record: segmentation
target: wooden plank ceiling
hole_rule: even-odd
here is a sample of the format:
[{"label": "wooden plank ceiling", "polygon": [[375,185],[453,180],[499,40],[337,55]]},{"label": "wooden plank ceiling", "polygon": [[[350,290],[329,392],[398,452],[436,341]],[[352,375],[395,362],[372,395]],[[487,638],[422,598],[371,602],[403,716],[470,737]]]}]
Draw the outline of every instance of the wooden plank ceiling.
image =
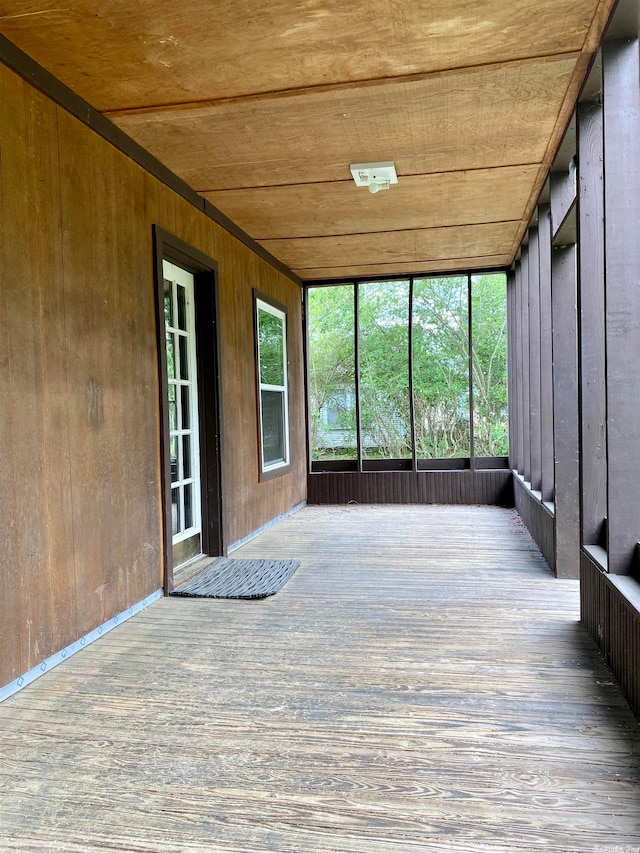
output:
[{"label": "wooden plank ceiling", "polygon": [[[430,0],[370,0],[365,5],[341,0],[149,0],[67,0],[57,8],[47,0],[0,0],[0,31],[130,135],[304,279],[487,268],[511,263],[571,114],[572,107],[615,0]],[[375,196],[352,182],[349,164],[394,160],[400,182]]]}]

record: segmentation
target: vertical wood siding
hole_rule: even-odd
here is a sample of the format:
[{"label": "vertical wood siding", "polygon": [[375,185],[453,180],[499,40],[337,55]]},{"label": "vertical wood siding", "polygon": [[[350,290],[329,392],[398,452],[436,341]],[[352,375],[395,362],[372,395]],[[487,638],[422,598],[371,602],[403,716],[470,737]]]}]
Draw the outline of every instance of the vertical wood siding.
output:
[{"label": "vertical wood siding", "polygon": [[[3,105],[0,139],[0,429],[3,444],[0,471],[0,540],[2,544],[0,614],[0,684],[6,683],[162,585],[162,519],[159,460],[160,434],[153,282],[152,225],[157,224],[218,261],[225,495],[224,531],[227,544],[237,541],[304,500],[306,491],[300,289],[242,243],[4,66],[0,66],[0,95]],[[292,472],[259,485],[252,303],[253,286],[288,307]]]},{"label": "vertical wood siding", "polygon": [[452,504],[513,506],[512,473],[508,470],[489,470],[485,471],[375,472],[330,472],[310,474],[308,480],[308,500],[309,504],[383,503]]},{"label": "vertical wood siding", "polygon": [[580,576],[581,620],[601,650],[605,659],[622,688],[636,714],[640,716],[640,619],[637,612],[590,556],[582,551],[581,556]]},{"label": "vertical wood siding", "polygon": [[555,518],[544,505],[532,494],[519,477],[513,474],[513,482],[515,507],[517,511],[548,564],[555,571]]}]

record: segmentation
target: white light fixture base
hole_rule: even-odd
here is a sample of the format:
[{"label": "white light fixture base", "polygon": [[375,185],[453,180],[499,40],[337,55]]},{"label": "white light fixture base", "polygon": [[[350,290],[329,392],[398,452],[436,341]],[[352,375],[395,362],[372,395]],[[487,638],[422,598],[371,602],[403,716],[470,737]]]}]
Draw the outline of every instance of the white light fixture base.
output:
[{"label": "white light fixture base", "polygon": [[394,162],[388,161],[387,162],[356,164],[351,164],[350,169],[356,185],[368,187],[371,193],[375,193],[381,190],[389,188],[391,184],[397,184],[398,180]]}]

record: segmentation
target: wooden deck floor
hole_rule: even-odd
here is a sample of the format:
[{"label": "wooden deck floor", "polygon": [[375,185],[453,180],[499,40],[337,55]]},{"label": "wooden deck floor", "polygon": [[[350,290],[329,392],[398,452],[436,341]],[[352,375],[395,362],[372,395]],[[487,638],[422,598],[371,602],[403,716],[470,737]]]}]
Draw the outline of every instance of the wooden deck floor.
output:
[{"label": "wooden deck floor", "polygon": [[640,853],[640,728],[578,620],[578,583],[554,579],[512,511],[486,508],[380,507],[307,507],[236,552],[245,556],[299,557],[303,564],[282,593],[260,602],[163,599],[0,706],[0,850],[5,851],[134,851],[250,853],[481,853],[513,851]]}]

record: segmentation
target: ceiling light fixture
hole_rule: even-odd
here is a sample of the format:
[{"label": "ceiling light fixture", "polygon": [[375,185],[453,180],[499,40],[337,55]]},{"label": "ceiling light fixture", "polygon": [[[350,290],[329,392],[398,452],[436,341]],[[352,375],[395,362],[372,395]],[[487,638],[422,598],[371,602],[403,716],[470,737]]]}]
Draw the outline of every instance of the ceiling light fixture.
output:
[{"label": "ceiling light fixture", "polygon": [[376,193],[389,188],[391,184],[397,184],[398,180],[395,168],[394,161],[386,161],[388,162],[356,164],[350,165],[350,170],[357,186],[367,186],[370,193]]}]

